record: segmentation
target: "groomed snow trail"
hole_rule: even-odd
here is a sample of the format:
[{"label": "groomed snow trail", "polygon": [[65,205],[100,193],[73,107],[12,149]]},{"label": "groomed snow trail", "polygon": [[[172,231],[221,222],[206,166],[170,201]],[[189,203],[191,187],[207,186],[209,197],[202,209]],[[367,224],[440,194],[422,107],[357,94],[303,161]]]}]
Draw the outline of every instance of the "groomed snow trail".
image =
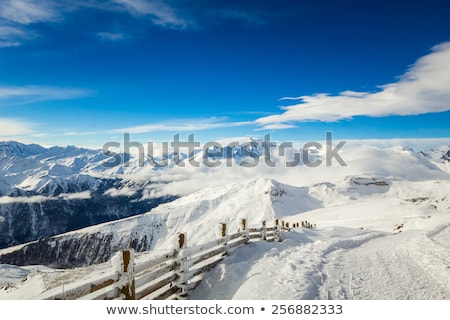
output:
[{"label": "groomed snow trail", "polygon": [[200,285],[191,295],[191,299],[364,299],[450,299],[450,240],[450,226],[446,225],[437,228],[430,232],[413,230],[396,234],[340,228],[318,231],[307,230],[285,234],[285,240],[281,243],[252,243],[235,251],[214,269],[207,274]]}]

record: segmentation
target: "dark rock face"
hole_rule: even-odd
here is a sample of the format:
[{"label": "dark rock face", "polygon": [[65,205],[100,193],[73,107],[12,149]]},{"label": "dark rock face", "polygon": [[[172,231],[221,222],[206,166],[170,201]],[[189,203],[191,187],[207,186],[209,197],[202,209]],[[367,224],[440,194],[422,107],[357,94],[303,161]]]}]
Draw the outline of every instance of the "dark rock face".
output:
[{"label": "dark rock face", "polygon": [[148,225],[145,232],[139,233],[133,232],[116,240],[113,233],[104,232],[86,233],[88,232],[68,234],[44,239],[34,242],[28,243],[19,249],[0,255],[0,263],[16,265],[22,266],[39,264],[57,268],[71,268],[91,265],[108,261],[118,251],[131,248],[138,252],[150,250],[152,245],[161,225],[159,224]]},{"label": "dark rock face", "polygon": [[450,150],[447,151],[447,152],[442,155],[442,159],[450,162]]},{"label": "dark rock face", "polygon": [[3,263],[17,265],[27,265],[40,264],[60,268],[68,268],[82,266],[107,261],[102,258],[111,256],[111,236],[105,235],[91,234],[83,238],[76,237],[64,239],[64,241],[59,241],[51,239],[42,239],[36,242],[28,244],[19,250],[0,256],[0,262]]},{"label": "dark rock face", "polygon": [[87,199],[77,199],[71,200],[57,199],[45,200],[40,202],[28,203],[14,202],[0,205],[0,249],[23,243],[37,240],[63,233],[106,222],[128,217],[147,212],[162,203],[168,202],[174,199],[174,197],[165,197],[141,200],[142,193],[138,192],[133,196],[117,196],[113,197],[102,194],[92,194],[91,198]]}]

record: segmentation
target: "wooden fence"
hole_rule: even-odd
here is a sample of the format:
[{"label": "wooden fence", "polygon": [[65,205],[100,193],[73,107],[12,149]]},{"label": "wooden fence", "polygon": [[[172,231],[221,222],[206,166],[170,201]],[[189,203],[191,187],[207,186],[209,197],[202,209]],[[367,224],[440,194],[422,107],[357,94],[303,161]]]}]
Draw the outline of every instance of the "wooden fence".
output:
[{"label": "wooden fence", "polygon": [[[59,293],[43,297],[47,300],[78,299],[96,300],[111,299],[123,299],[127,300],[142,299],[187,299],[188,292],[196,287],[200,282],[203,274],[216,266],[228,254],[234,249],[246,244],[251,241],[281,241],[282,232],[290,231],[289,224],[277,219],[273,227],[267,227],[264,221],[260,227],[247,228],[245,218],[241,222],[241,231],[228,236],[226,224],[221,224],[221,238],[202,245],[191,247],[186,247],[186,234],[182,233],[178,234],[178,249],[166,253],[159,256],[135,263],[133,250],[125,250],[116,254],[111,261],[113,265],[111,272],[93,281],[88,282],[63,290]],[[293,227],[300,227],[300,223],[294,223]]]}]

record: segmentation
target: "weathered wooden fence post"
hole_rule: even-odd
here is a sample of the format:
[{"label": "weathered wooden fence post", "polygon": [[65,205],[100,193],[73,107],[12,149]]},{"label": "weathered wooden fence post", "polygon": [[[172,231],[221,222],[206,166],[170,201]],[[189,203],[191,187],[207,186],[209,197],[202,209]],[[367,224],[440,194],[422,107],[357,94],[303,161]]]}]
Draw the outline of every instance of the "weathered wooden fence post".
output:
[{"label": "weathered wooden fence post", "polygon": [[247,224],[246,219],[241,219],[241,236],[248,239],[249,241],[249,229],[247,228]]},{"label": "weathered wooden fence post", "polygon": [[185,248],[186,246],[186,234],[184,233],[179,233],[178,236],[178,248],[179,250]]},{"label": "weathered wooden fence post", "polygon": [[241,227],[242,231],[246,231],[246,226],[247,228],[246,223],[246,219],[241,219]]},{"label": "weathered wooden fence post", "polygon": [[279,223],[279,219],[276,219],[275,222],[274,239],[274,241],[280,242],[281,240],[281,232]]},{"label": "weathered wooden fence post", "polygon": [[125,300],[135,300],[136,298],[135,290],[134,267],[134,250],[123,250],[122,253],[122,268],[121,273],[122,281],[124,281],[120,291],[123,295]]},{"label": "weathered wooden fence post", "polygon": [[227,232],[227,224],[225,223],[221,223],[221,236],[223,240],[223,246],[225,246],[225,254],[228,254],[229,250],[229,244],[228,246],[229,238]]},{"label": "weathered wooden fence post", "polygon": [[266,229],[266,221],[264,221],[266,220],[262,221],[261,232],[261,240],[265,240],[267,239],[266,234],[267,234]]},{"label": "weathered wooden fence post", "polygon": [[187,290],[186,288],[188,279],[186,279],[186,274],[188,270],[186,263],[187,257],[185,253],[185,249],[187,248],[187,237],[186,233],[178,233],[178,246],[177,255],[179,258],[178,263],[178,267],[176,273],[178,277],[175,282],[175,284],[180,290],[176,295],[178,300],[183,300],[187,298]]},{"label": "weathered wooden fence post", "polygon": [[226,237],[227,228],[226,223],[220,223],[221,227],[221,237],[224,238]]}]

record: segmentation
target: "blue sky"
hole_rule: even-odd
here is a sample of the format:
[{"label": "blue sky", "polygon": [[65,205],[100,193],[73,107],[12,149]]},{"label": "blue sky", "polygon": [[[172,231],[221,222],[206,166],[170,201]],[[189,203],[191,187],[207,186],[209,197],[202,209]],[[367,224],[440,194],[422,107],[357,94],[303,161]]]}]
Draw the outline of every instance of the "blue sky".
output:
[{"label": "blue sky", "polygon": [[52,145],[69,144],[100,148],[106,141],[120,141],[126,131],[137,141],[168,141],[178,132],[182,138],[192,133],[201,141],[232,137],[272,135],[275,141],[324,139],[325,131],[332,131],[336,139],[445,138],[450,138],[450,4],[446,1],[303,1],[137,0],[88,0],[56,1],[1,0],[0,8],[0,140],[14,140]]}]

